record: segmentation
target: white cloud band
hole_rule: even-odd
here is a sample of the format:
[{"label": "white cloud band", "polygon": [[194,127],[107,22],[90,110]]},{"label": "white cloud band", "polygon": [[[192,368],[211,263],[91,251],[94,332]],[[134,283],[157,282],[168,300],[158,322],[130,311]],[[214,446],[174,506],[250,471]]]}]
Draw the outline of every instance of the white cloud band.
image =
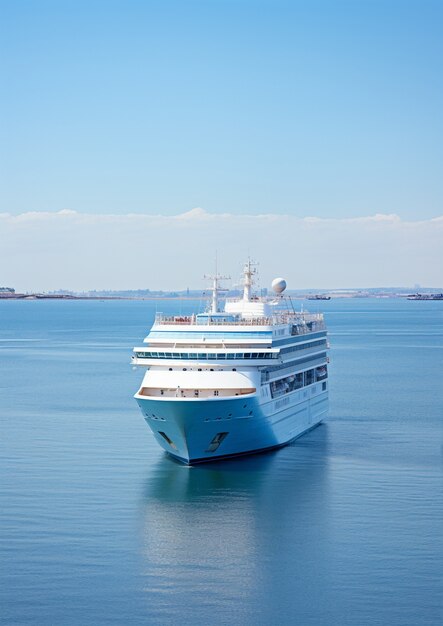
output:
[{"label": "white cloud band", "polygon": [[236,278],[242,263],[249,254],[260,262],[261,283],[266,286],[274,275],[285,275],[291,288],[408,285],[419,283],[438,287],[443,284],[443,216],[428,220],[409,222],[394,214],[342,219],[331,219],[273,214],[251,215],[212,214],[198,208],[175,216],[134,214],[116,215],[84,214],[69,210],[54,212],[30,212],[19,215],[0,214],[0,261],[2,269],[2,283],[23,290],[47,290],[63,287],[71,289],[119,288],[181,289],[188,286],[196,288],[202,285],[201,276],[212,269],[217,248],[220,268]]}]

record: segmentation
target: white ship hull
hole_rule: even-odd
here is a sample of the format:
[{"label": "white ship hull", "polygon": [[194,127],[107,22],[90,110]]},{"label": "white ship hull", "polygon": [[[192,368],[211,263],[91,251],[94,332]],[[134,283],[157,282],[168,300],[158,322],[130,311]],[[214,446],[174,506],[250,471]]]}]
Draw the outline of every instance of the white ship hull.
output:
[{"label": "white ship hull", "polygon": [[325,417],[328,407],[327,391],[321,391],[322,385],[318,383],[309,388],[294,392],[280,399],[261,404],[257,395],[227,399],[148,399],[135,395],[146,421],[160,446],[171,455],[188,465],[283,446],[319,424]]}]

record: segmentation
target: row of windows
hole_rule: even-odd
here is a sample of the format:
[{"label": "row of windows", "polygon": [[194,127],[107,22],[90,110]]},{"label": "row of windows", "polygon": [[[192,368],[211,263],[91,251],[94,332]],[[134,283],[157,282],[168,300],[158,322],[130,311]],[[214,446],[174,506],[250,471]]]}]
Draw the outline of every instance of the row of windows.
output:
[{"label": "row of windows", "polygon": [[136,357],[139,358],[162,359],[173,359],[196,360],[222,360],[245,359],[274,359],[278,358],[278,353],[197,353],[183,353],[161,352],[136,352]]},{"label": "row of windows", "polygon": [[312,384],[319,381],[323,381],[327,378],[328,374],[326,365],[325,365],[300,373],[294,374],[270,383],[270,387],[272,398],[278,397],[290,392]]},{"label": "row of windows", "polygon": [[317,362],[321,359],[322,360],[327,358],[327,353],[323,352],[316,355],[309,355],[303,358],[298,358],[296,362],[294,361],[288,361],[284,363],[278,365],[272,366],[267,366],[266,370],[262,372],[262,383],[268,380],[276,374],[274,373],[284,370],[288,370],[288,368],[296,366],[300,366],[306,363]]},{"label": "row of windows", "polygon": [[281,349],[281,354],[285,354],[296,351],[303,350],[309,348],[318,347],[323,346],[321,347],[326,347],[326,340],[320,340],[312,342],[308,344],[302,344],[296,345]]},{"label": "row of windows", "polygon": [[297,336],[289,337],[284,338],[286,339],[274,339],[272,343],[273,346],[283,346],[287,345],[289,339],[292,343],[304,343],[311,340],[323,338],[326,339],[327,333],[324,329],[324,331],[319,331],[312,333],[307,336],[306,334]]},{"label": "row of windows", "polygon": [[324,329],[324,322],[316,321],[310,321],[305,324],[301,325],[297,324],[296,325],[292,325],[291,332],[292,335],[302,335],[308,332],[314,332],[319,331]]}]

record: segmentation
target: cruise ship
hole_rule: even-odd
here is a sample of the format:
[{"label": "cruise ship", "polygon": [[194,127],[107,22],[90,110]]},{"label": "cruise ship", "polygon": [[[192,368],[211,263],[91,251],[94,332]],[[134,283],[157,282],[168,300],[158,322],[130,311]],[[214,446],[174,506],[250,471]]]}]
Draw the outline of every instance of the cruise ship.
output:
[{"label": "cruise ship", "polygon": [[273,297],[259,297],[253,294],[255,267],[250,261],[244,267],[243,298],[226,299],[223,311],[219,305],[221,291],[219,275],[212,276],[212,302],[207,312],[186,316],[169,316],[157,314],[153,325],[142,346],[134,348],[133,364],[147,369],[140,387],[134,396],[158,444],[171,455],[188,465],[253,453],[285,445],[319,424],[325,418],[328,408],[328,341],[323,315],[294,310],[291,299],[285,297],[286,281],[280,278],[273,280]]}]

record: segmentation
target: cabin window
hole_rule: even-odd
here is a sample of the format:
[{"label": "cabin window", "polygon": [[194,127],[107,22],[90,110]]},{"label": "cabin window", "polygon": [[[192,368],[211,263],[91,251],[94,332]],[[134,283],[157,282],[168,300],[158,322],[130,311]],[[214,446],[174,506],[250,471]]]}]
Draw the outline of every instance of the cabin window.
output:
[{"label": "cabin window", "polygon": [[307,386],[313,383],[314,381],[314,370],[309,370],[305,372],[305,386]]},{"label": "cabin window", "polygon": [[303,373],[299,373],[295,375],[294,388],[294,389],[298,389],[303,387]]},{"label": "cabin window", "polygon": [[323,379],[327,378],[328,374],[326,365],[318,367],[315,370],[315,377],[317,381],[325,380]]},{"label": "cabin window", "polygon": [[276,381],[272,381],[270,384],[271,396],[275,398],[303,387],[304,377],[303,373],[299,373],[297,374],[293,374],[291,375]]}]

